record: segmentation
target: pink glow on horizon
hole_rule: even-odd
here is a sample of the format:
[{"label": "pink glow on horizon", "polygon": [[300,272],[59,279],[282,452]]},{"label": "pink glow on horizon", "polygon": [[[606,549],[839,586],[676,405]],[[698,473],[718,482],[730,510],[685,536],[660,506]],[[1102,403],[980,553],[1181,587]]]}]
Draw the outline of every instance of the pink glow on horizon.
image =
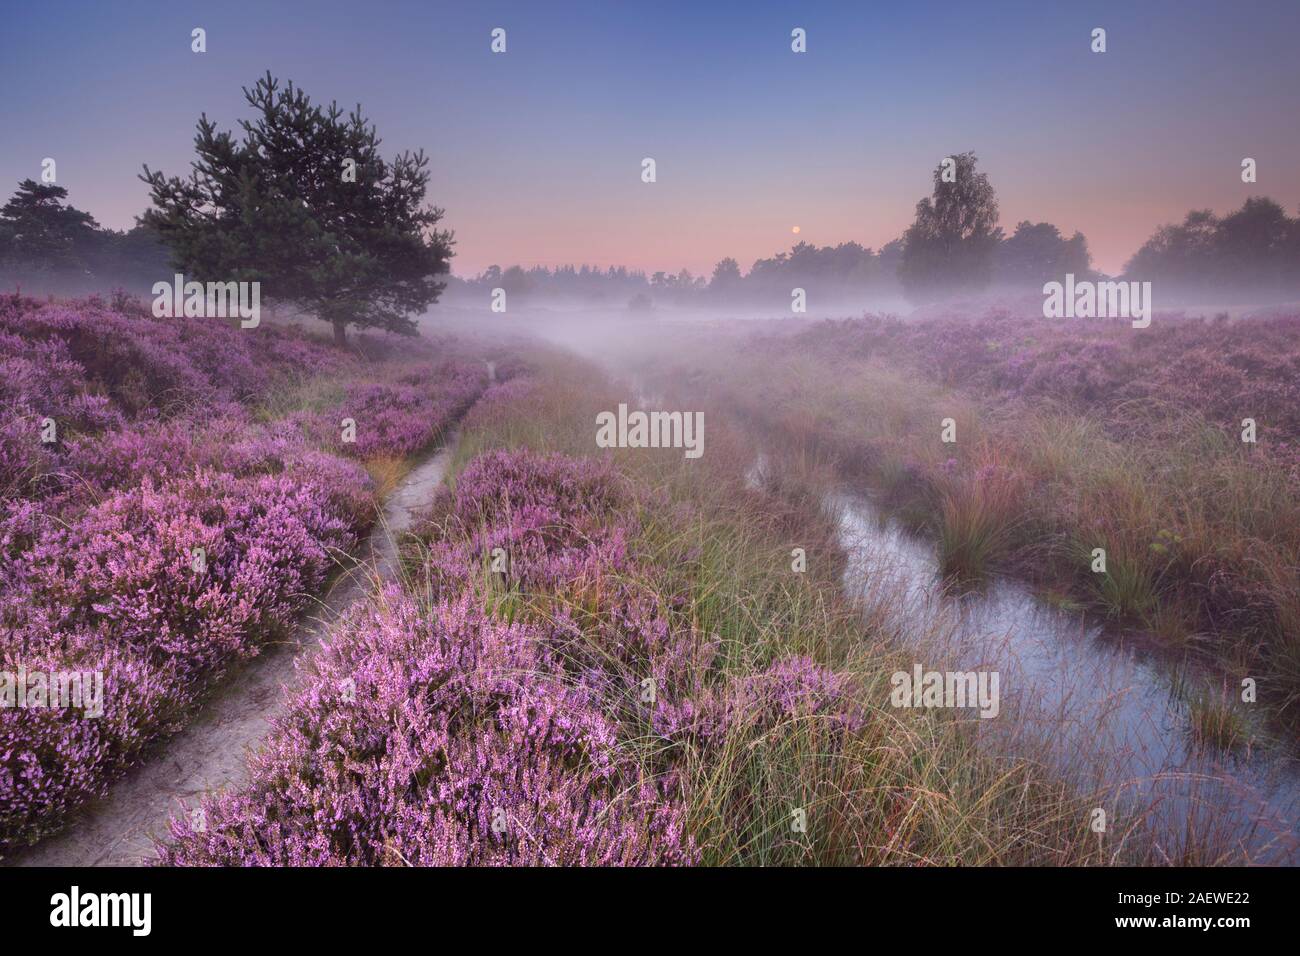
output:
[{"label": "pink glow on horizon", "polygon": [[[734,218],[708,220],[645,214],[639,222],[620,215],[601,217],[575,215],[561,226],[548,216],[511,217],[497,224],[467,218],[459,228],[449,212],[448,221],[457,234],[457,253],[452,267],[459,276],[475,275],[492,264],[554,267],[562,265],[622,266],[651,274],[659,270],[674,274],[686,267],[693,275],[710,275],[718,260],[731,255],[747,273],[756,259],[770,257],[802,241],[819,247],[853,241],[877,250],[902,234],[911,222],[911,205],[875,218],[869,226],[858,225],[842,210],[827,210],[822,217],[803,212],[797,236],[782,211],[737,210]],[[1159,226],[1182,220],[1190,206],[1154,201],[1141,205],[1126,201],[1091,201],[1079,209],[1024,210],[1019,203],[1003,202],[1001,224],[1008,236],[1022,220],[1053,222],[1067,238],[1077,230],[1086,236],[1096,269],[1115,275]],[[1247,194],[1214,207],[1220,215],[1238,207]]]}]

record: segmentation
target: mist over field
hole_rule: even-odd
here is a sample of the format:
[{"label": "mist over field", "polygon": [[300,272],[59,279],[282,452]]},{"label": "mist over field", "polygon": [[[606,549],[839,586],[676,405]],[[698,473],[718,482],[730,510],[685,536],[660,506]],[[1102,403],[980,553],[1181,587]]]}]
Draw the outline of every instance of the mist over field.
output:
[{"label": "mist over field", "polygon": [[[8,14],[0,55],[13,69],[0,180],[0,875],[40,898],[6,920],[180,938],[183,920],[255,898],[301,913],[307,893],[395,921],[456,900],[425,881],[439,867],[854,867],[892,919],[1019,920],[1032,910],[1068,927],[1242,929],[1277,910],[1276,872],[1300,862],[1300,197],[1295,7],[1194,2],[1051,9],[1028,3],[919,8],[560,4],[384,4],[372,17],[339,2],[183,10],[67,2]],[[944,910],[903,871],[940,867]],[[409,870],[381,888],[370,867]],[[247,867],[283,870],[254,888]]]}]

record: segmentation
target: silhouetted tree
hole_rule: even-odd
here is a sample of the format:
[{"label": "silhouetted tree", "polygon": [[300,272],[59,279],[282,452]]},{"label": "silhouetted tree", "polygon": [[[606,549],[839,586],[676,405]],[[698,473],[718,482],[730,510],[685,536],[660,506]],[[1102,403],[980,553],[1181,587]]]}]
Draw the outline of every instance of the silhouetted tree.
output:
[{"label": "silhouetted tree", "polygon": [[898,272],[902,261],[905,244],[904,239],[900,238],[886,243],[880,250],[877,256],[877,264],[879,272],[887,282],[899,282]]},{"label": "silhouetted tree", "polygon": [[731,257],[726,257],[718,262],[713,271],[710,286],[711,291],[722,293],[734,289],[741,281],[741,273],[737,261]]},{"label": "silhouetted tree", "polygon": [[746,287],[759,299],[770,302],[788,297],[792,288],[815,289],[820,296],[831,297],[862,291],[878,280],[880,270],[873,251],[853,241],[822,247],[801,241],[788,252],[781,252],[772,257],[756,260],[745,280]]},{"label": "silhouetted tree", "polygon": [[1189,212],[1182,223],[1162,226],[1141,246],[1124,268],[1128,277],[1163,283],[1169,295],[1233,294],[1255,298],[1293,294],[1300,290],[1300,218],[1289,218],[1281,205],[1267,197],[1252,197],[1238,210],[1219,219],[1210,209]]},{"label": "silhouetted tree", "polygon": [[535,286],[534,277],[530,272],[526,272],[522,267],[515,265],[506,269],[500,276],[500,285],[508,294],[518,296],[525,296],[532,292]]},{"label": "silhouetted tree", "polygon": [[399,153],[391,162],[380,158],[377,133],[357,109],[346,115],[334,102],[323,109],[290,82],[282,89],[269,73],[244,93],[257,118],[241,121],[242,142],[201,115],[195,140],[197,156],[190,179],[168,178],[145,167],[142,179],[150,186],[154,205],[145,218],[171,247],[178,267],[200,281],[261,281],[265,298],[299,304],[333,325],[336,342],[345,343],[348,324],[415,335],[416,323],[408,317],[435,302],[445,285],[436,278],[448,272],[452,233],[436,229],[444,211],[424,206],[429,174],[423,151]]},{"label": "silhouetted tree", "polygon": [[1039,285],[1070,273],[1080,279],[1091,274],[1091,258],[1085,237],[1077,231],[1069,240],[1064,239],[1056,226],[1046,222],[1034,223],[1023,221],[1018,224],[1014,233],[999,244],[995,254],[995,272],[997,281],[1017,285]]},{"label": "silhouetted tree", "polygon": [[1281,205],[1266,197],[1253,197],[1246,200],[1242,207],[1219,221],[1215,236],[1216,270],[1224,284],[1231,284],[1234,280],[1243,280],[1273,291],[1280,290],[1300,279],[1300,262],[1292,257],[1289,247],[1292,234],[1300,228],[1300,220],[1290,220]]},{"label": "silhouetted tree", "polygon": [[39,184],[29,179],[21,182],[15,194],[0,210],[0,278],[29,282],[61,291],[104,289],[109,283],[142,288],[170,273],[167,254],[154,230],[139,224],[125,232],[101,228],[91,215],[68,204],[66,188],[53,184]]},{"label": "silhouetted tree", "polygon": [[944,181],[944,164],[936,167],[933,178],[933,196],[917,203],[915,221],[903,237],[905,245],[899,271],[905,292],[919,302],[953,293],[977,290],[987,285],[992,276],[993,254],[1002,233],[997,229],[998,207],[995,193],[985,174],[976,171],[977,158],[973,152],[953,156],[955,174],[952,181]]},{"label": "silhouetted tree", "polygon": [[1213,268],[1215,256],[1215,237],[1219,221],[1209,209],[1189,211],[1182,224],[1161,226],[1139,249],[1130,260],[1125,269],[1126,274],[1149,279],[1183,279],[1195,275],[1206,277]]},{"label": "silhouetted tree", "polygon": [[0,261],[19,271],[48,273],[85,272],[89,266],[88,258],[93,255],[98,225],[91,215],[66,204],[67,190],[62,186],[25,179],[0,211]]}]

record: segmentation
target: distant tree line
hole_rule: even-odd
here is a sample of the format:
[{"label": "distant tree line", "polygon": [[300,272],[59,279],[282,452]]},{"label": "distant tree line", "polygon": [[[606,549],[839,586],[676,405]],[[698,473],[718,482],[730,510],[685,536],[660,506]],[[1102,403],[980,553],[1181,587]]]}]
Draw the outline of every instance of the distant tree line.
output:
[{"label": "distant tree line", "polygon": [[[755,261],[746,274],[731,256],[718,262],[708,280],[684,270],[676,275],[584,266],[490,268],[476,278],[454,282],[459,291],[501,287],[522,297],[580,297],[589,301],[626,301],[634,311],[646,311],[655,304],[786,304],[794,287],[814,288],[820,300],[900,293],[917,304],[992,289],[1040,291],[1043,284],[1073,274],[1078,279],[1097,277],[1085,235],[1077,231],[1067,238],[1053,223],[1020,221],[1009,236],[998,224],[999,211],[996,193],[972,152],[947,157],[934,171],[932,195],[917,202],[915,220],[902,236],[876,251],[852,241],[822,248],[802,241],[788,251]],[[1292,219],[1276,201],[1262,197],[1248,199],[1240,210],[1220,218],[1207,210],[1190,212],[1183,224],[1160,227],[1127,264],[1122,277],[1163,282],[1167,300],[1206,294],[1244,294],[1253,300],[1300,295],[1300,219]]]},{"label": "distant tree line", "polygon": [[[971,152],[948,157],[934,172],[932,195],[917,203],[915,220],[902,236],[875,250],[852,241],[821,247],[805,242],[757,261],[745,273],[733,257],[721,259],[709,276],[584,265],[490,267],[472,279],[445,275],[450,236],[432,229],[438,210],[392,237],[378,211],[349,240],[356,252],[332,244],[330,256],[311,266],[333,276],[333,258],[350,256],[365,265],[364,284],[356,268],[352,286],[378,287],[409,276],[385,264],[381,269],[362,254],[376,235],[416,251],[417,295],[389,310],[394,313],[418,307],[418,302],[436,299],[440,274],[450,297],[479,299],[488,289],[503,288],[513,300],[588,303],[648,312],[657,306],[787,307],[792,289],[803,286],[821,302],[900,294],[917,303],[990,289],[1034,290],[1071,272],[1078,278],[1095,276],[1086,238],[1078,231],[1067,238],[1053,223],[1021,221],[1008,236],[999,225],[996,193]],[[169,276],[171,269],[158,229],[175,231],[201,249],[214,248],[208,236],[234,220],[186,219],[202,197],[179,197],[180,183],[151,176],[157,208],[126,233],[101,228],[90,215],[67,204],[63,187],[24,180],[0,212],[0,280],[96,290],[111,282],[137,288]],[[1207,210],[1190,211],[1182,223],[1159,227],[1126,264],[1122,277],[1163,284],[1165,300],[1240,294],[1247,302],[1300,296],[1300,222],[1272,199],[1257,196],[1224,217]],[[397,205],[415,209],[427,178],[423,168],[404,158],[387,168],[374,157],[373,130],[354,117],[347,120],[295,100],[273,101],[269,78],[260,104],[265,120],[304,119],[350,134],[349,148],[368,157],[376,192],[396,170],[402,191]],[[347,321],[403,328],[410,323],[389,314],[369,316],[359,302],[341,302]],[[311,275],[303,279],[303,299],[332,295],[330,283]],[[302,271],[301,258],[281,252],[291,260],[280,272]],[[245,266],[261,273],[273,271],[256,255]],[[316,205],[325,208],[344,202],[349,193]],[[372,208],[381,212],[391,204],[375,201]],[[283,251],[295,244],[276,240]],[[222,154],[227,167],[239,165]]]},{"label": "distant tree line", "polygon": [[923,302],[993,286],[1031,288],[1070,272],[1082,277],[1093,274],[1086,238],[1078,232],[1067,239],[1052,223],[1021,221],[1008,238],[998,226],[997,199],[986,175],[976,169],[976,156],[968,152],[951,158],[934,171],[934,195],[918,202],[915,222],[902,236],[875,250],[852,241],[823,247],[800,241],[788,251],[755,261],[745,274],[735,258],[722,258],[707,279],[684,270],[676,274],[639,272],[619,267],[562,266],[555,269],[491,266],[476,278],[452,281],[453,295],[503,287],[508,295],[524,298],[571,298],[597,302],[625,302],[632,311],[647,311],[655,305],[786,305],[794,288],[813,290],[820,301],[833,303],[856,297],[905,294],[912,301]]},{"label": "distant tree line", "polygon": [[[755,261],[746,274],[732,256],[719,261],[708,278],[687,271],[648,273],[623,267],[602,268],[590,265],[528,268],[491,266],[471,279],[450,278],[449,296],[482,298],[490,289],[503,288],[512,300],[579,301],[631,307],[635,311],[646,311],[655,304],[682,306],[787,306],[793,288],[815,289],[818,300],[839,301],[866,295],[899,295],[905,293],[921,301],[961,289],[961,284],[936,282],[930,290],[925,273],[915,268],[904,277],[900,268],[905,259],[906,240],[902,237],[874,250],[853,241],[821,247],[802,241],[785,251]],[[993,285],[1032,287],[1071,271],[1080,277],[1092,274],[1086,240],[1079,232],[1067,240],[1053,224],[1021,222],[1012,236],[1004,238],[998,231],[986,272]],[[926,266],[940,272],[942,260],[934,257]]]},{"label": "distant tree line", "polygon": [[1172,285],[1183,290],[1185,294],[1232,291],[1248,294],[1252,300],[1300,295],[1300,217],[1290,218],[1280,204],[1264,196],[1247,199],[1240,209],[1220,218],[1209,210],[1190,211],[1182,223],[1163,226],[1139,249],[1125,267],[1126,276]]},{"label": "distant tree line", "polygon": [[27,285],[33,291],[56,291],[72,293],[104,291],[107,285],[119,285],[137,292],[168,276],[170,266],[168,252],[154,229],[138,224],[126,232],[102,228],[91,215],[67,204],[67,190],[60,185],[25,179],[0,211],[0,276],[7,287]]},{"label": "distant tree line", "polygon": [[[620,266],[603,267],[584,265],[561,265],[553,269],[541,266],[526,268],[516,265],[503,269],[498,265],[492,265],[478,275],[469,279],[452,276],[448,281],[448,297],[477,295],[480,290],[504,289],[510,298],[540,297],[552,300],[579,300],[601,303],[625,303],[630,296],[649,290],[652,279],[645,272]],[[696,281],[688,272],[682,271],[683,279],[692,285]],[[660,272],[661,282],[666,291],[667,278]]]}]

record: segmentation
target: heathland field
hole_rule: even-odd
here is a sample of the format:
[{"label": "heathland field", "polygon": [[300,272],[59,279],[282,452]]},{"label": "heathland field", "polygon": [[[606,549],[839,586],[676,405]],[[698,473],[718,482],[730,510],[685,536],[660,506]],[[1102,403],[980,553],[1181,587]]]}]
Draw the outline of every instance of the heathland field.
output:
[{"label": "heathland field", "polygon": [[[977,581],[996,571],[1027,577],[1049,598],[1078,603],[1121,624],[1149,632],[1156,642],[1210,658],[1234,679],[1253,675],[1272,710],[1291,715],[1300,699],[1300,319],[1287,312],[1238,322],[1163,316],[1147,330],[1103,322],[1067,324],[991,310],[979,317],[944,315],[907,322],[881,317],[780,325],[766,331],[716,333],[679,350],[696,361],[677,362],[666,349],[660,361],[661,381],[725,404],[782,441],[818,453],[872,489],[888,511],[933,539],[942,571],[958,581]],[[1098,548],[1105,550],[1105,572],[1094,568]]]},{"label": "heathland field", "polygon": [[[240,695],[241,663],[294,633],[340,572],[367,560],[366,535],[390,498],[413,494],[414,521],[393,537],[397,562],[333,620],[322,646],[302,649],[299,679],[233,785],[177,805],[151,856],[175,865],[682,864],[1083,864],[1276,862],[1296,855],[1292,739],[1300,683],[1300,607],[1295,316],[1228,322],[1158,316],[1149,329],[1071,328],[1000,315],[773,324],[653,322],[583,327],[584,349],[456,333],[401,346],[363,336],[347,351],[275,322],[251,337],[228,322],[156,320],[130,301],[42,303],[10,296],[0,309],[5,499],[0,605],[2,668],[101,674],[103,711],[9,708],[0,713],[3,846],[15,854],[69,822],[71,840],[124,773],[157,760],[208,701]],[[702,416],[699,456],[677,447],[603,447],[596,424],[621,405]],[[1041,664],[1006,657],[1049,634],[1088,681],[1121,680],[1097,717],[1095,694],[1058,695]],[[973,658],[993,679],[962,704],[921,695],[920,674]],[[413,486],[405,477],[440,444],[452,450],[444,482]]]},{"label": "heathland field", "polygon": [[[435,443],[488,386],[485,364],[462,343],[443,340],[400,349],[365,339],[348,355],[290,329],[265,329],[256,339],[223,322],[157,320],[135,301],[42,303],[14,295],[0,299],[0,657],[7,680],[0,729],[0,849],[20,845],[61,826],[69,811],[106,792],[121,773],[184,724],[231,666],[284,637],[337,571],[346,566],[377,514],[377,504],[410,459]],[[56,674],[85,675],[91,707],[48,707]]]}]

